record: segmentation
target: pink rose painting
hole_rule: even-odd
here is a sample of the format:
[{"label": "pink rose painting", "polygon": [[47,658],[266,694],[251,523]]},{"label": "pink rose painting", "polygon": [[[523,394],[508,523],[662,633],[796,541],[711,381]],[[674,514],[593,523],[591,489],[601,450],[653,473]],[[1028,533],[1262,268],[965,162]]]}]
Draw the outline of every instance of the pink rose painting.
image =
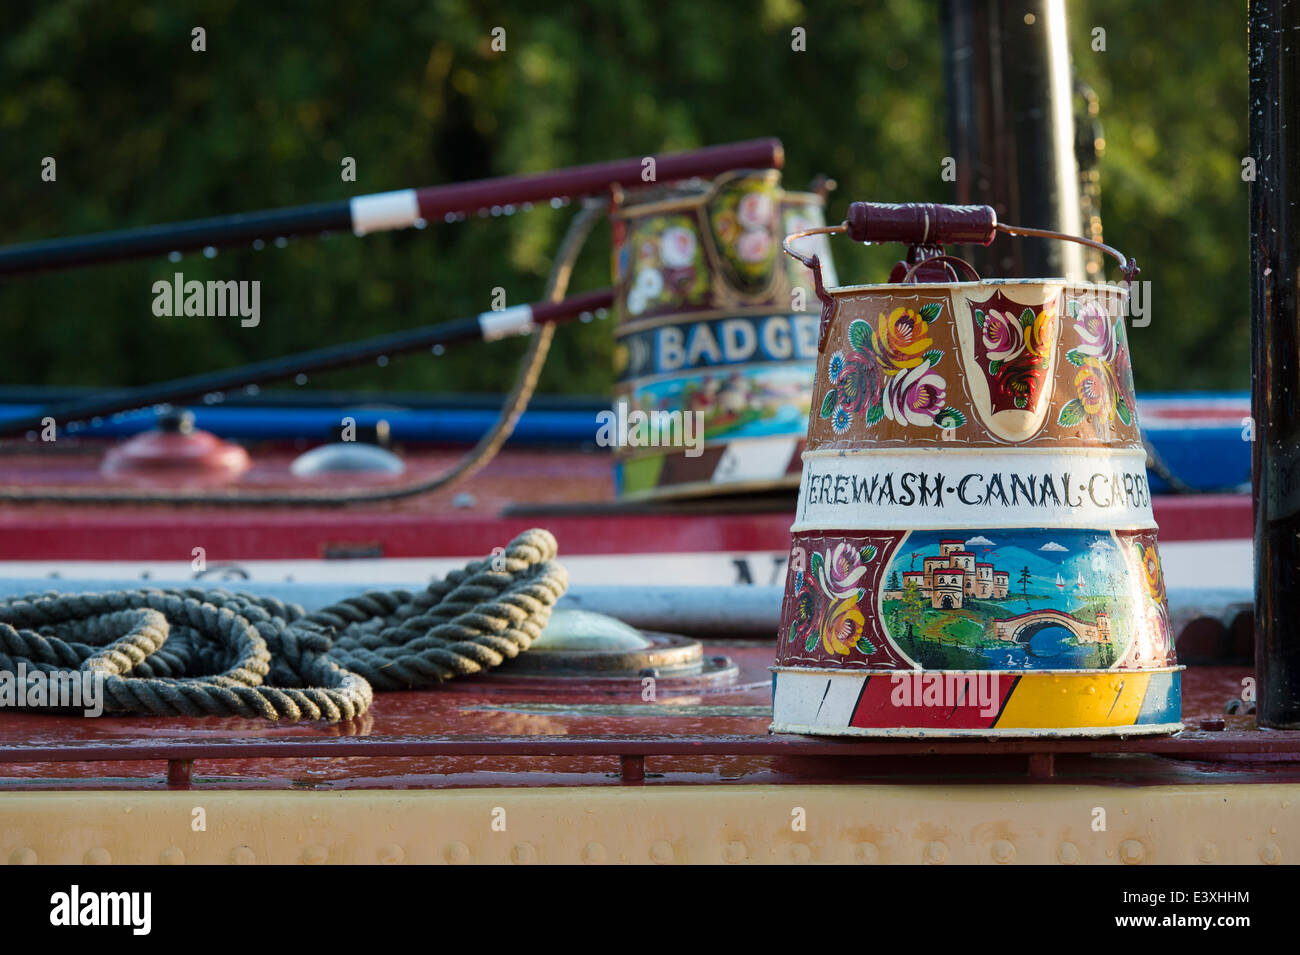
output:
[{"label": "pink rose painting", "polygon": [[1046,385],[1048,369],[1057,339],[1057,302],[1055,298],[1040,305],[1027,306],[1013,301],[1001,292],[996,292],[982,303],[969,303],[979,336],[976,340],[976,360],[988,383],[990,405],[993,412],[1014,411],[1035,412]]},{"label": "pink rose painting", "polygon": [[1025,349],[1024,331],[1019,318],[1008,311],[990,310],[987,314],[982,332],[983,343],[988,359],[1005,363],[1018,357]]},{"label": "pink rose painting", "polygon": [[[867,571],[862,552],[845,542],[841,542],[825,555],[824,559],[816,562],[819,582],[824,593],[836,598],[846,598],[854,595]],[[871,547],[867,556],[868,561],[876,551]]]},{"label": "pink rose painting", "polygon": [[1134,424],[1134,403],[1127,350],[1121,343],[1123,315],[1114,316],[1096,300],[1071,300],[1066,307],[1067,314],[1074,320],[1073,329],[1079,343],[1066,354],[1066,360],[1079,369],[1073,380],[1077,396],[1064,404],[1058,416],[1058,423],[1066,427],[1076,426],[1086,418],[1091,419],[1093,425],[1105,431],[1116,421],[1127,427]]},{"label": "pink rose painting", "polygon": [[1117,338],[1115,326],[1110,317],[1097,301],[1089,301],[1079,306],[1075,317],[1074,330],[1079,337],[1081,343],[1075,349],[1081,354],[1107,363],[1114,359],[1117,348]]},{"label": "pink rose painting", "polygon": [[830,387],[824,394],[819,416],[830,419],[835,434],[846,433],[859,412],[868,427],[886,418],[902,425],[935,426],[948,430],[966,424],[965,414],[945,404],[947,382],[935,369],[944,356],[941,350],[933,348],[928,326],[942,315],[941,303],[926,303],[915,309],[898,306],[887,315],[881,312],[876,329],[860,318],[849,325],[848,349],[832,353],[827,368]]},{"label": "pink rose painting", "polygon": [[888,380],[885,388],[883,400],[885,417],[902,424],[929,426],[935,424],[936,419],[945,408],[946,381],[926,363],[916,367],[902,371]]}]

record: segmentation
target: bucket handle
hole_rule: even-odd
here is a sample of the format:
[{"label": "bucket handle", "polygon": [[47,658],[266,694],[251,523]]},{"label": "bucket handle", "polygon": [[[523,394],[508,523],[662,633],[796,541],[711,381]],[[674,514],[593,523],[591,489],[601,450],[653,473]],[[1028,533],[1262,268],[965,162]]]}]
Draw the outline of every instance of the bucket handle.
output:
[{"label": "bucket handle", "polygon": [[[972,264],[961,258],[944,254],[940,254],[927,258],[919,259],[909,267],[901,280],[900,284],[906,284],[910,282],[920,269],[930,264],[942,262],[950,263],[955,266],[963,266],[977,283],[981,278]],[[955,268],[951,273],[955,275]]]},{"label": "bucket handle", "polygon": [[938,247],[947,244],[990,244],[999,232],[1011,235],[1072,241],[1095,249],[1116,259],[1128,286],[1140,271],[1135,261],[1113,247],[1093,239],[1046,230],[1009,225],[997,221],[996,212],[991,206],[905,203],[855,202],[850,204],[847,219],[838,225],[820,227],[788,234],[781,243],[784,252],[804,264],[813,274],[815,291],[822,304],[820,351],[834,313],[834,298],[825,290],[819,255],[803,255],[792,247],[792,242],[808,236],[846,234],[856,241],[867,243],[898,242],[908,244],[921,260],[906,272],[905,281],[912,278],[920,264],[937,257]]}]

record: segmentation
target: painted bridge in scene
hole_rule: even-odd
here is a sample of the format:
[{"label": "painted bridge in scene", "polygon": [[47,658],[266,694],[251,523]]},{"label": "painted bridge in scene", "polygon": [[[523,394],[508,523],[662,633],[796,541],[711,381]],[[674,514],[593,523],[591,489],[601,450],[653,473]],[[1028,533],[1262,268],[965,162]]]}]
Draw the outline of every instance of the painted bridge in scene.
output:
[{"label": "painted bridge in scene", "polygon": [[1110,631],[1108,615],[1103,612],[1097,614],[1097,622],[1093,624],[1078,620],[1066,612],[1050,609],[1032,610],[1016,616],[993,621],[993,636],[1000,641],[1025,643],[1038,632],[1047,626],[1059,626],[1071,631],[1081,643],[1105,643],[1110,641]]}]

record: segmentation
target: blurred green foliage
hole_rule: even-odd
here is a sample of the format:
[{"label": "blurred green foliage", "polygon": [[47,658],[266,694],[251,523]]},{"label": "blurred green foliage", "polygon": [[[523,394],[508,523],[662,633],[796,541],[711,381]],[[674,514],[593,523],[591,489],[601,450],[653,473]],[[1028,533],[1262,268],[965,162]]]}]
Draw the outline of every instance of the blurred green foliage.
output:
[{"label": "blurred green foliage", "polygon": [[[817,172],[839,180],[830,215],[838,219],[851,197],[947,201],[950,187],[938,175],[946,147],[937,6],[913,2],[665,0],[543,4],[521,0],[439,0],[374,4],[202,0],[184,4],[9,0],[0,41],[0,242],[14,242],[287,205],[776,135],[786,143],[786,185],[802,189]],[[0,287],[0,382],[8,384],[138,384],[481,312],[500,285],[512,304],[536,299],[571,210],[542,207],[523,214],[354,239],[346,234],[274,249],[105,266],[9,282]],[[1076,71],[1099,92],[1107,142],[1102,168],[1102,210],[1107,239],[1137,257],[1154,286],[1153,325],[1131,333],[1140,387],[1245,387],[1248,367],[1246,188],[1239,175],[1246,148],[1245,5],[1207,4],[1188,17],[1182,4],[1085,0],[1070,6]],[[317,377],[310,386],[483,392],[507,388],[523,343],[512,340]],[[176,271],[191,279],[261,279],[262,322],[254,329],[227,318],[155,318],[151,285]],[[541,391],[603,393],[611,387],[609,321],[562,329],[542,380]],[[841,278],[880,281],[895,255],[841,244],[834,247]],[[579,291],[609,284],[609,233],[604,226],[588,242],[572,287]],[[39,180],[44,156],[57,158],[57,183]],[[356,158],[357,183],[341,182],[342,158]],[[1107,29],[1107,52],[1092,52],[1090,30]],[[790,50],[795,25],[807,30],[807,53]],[[490,30],[505,27],[507,50],[492,52]],[[191,51],[191,29],[206,29],[206,52]]]},{"label": "blurred green foliage", "polygon": [[[1151,284],[1151,325],[1129,329],[1136,381],[1140,389],[1249,389],[1250,337],[1248,186],[1241,161],[1248,156],[1247,93],[1247,3],[1242,0],[1189,6],[1166,1],[1085,0],[1070,3],[1072,56],[1077,76],[1097,90],[1106,146],[1101,159],[1101,212],[1107,242],[1134,256]],[[1093,29],[1105,29],[1106,51],[1093,52]]]}]

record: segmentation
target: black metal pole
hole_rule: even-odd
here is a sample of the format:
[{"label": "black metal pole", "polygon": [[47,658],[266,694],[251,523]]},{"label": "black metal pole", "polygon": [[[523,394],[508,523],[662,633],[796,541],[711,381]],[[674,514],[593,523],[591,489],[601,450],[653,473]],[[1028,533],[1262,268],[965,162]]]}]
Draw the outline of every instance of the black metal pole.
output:
[{"label": "black metal pole", "polygon": [[353,228],[350,203],[344,200],[318,204],[222,216],[173,224],[148,226],[84,236],[48,240],[0,247],[0,276],[20,275],[135,259],[175,252],[191,252],[207,247],[219,249],[261,241],[343,231]]},{"label": "black metal pole", "polygon": [[1300,0],[1251,0],[1249,16],[1250,156],[1256,175],[1250,187],[1253,460],[1255,530],[1257,716],[1260,725],[1278,728],[1300,728],[1300,520],[1300,311],[1300,248],[1300,32]]},{"label": "black metal pole", "polygon": [[[49,406],[35,414],[0,422],[0,436],[11,436],[42,428],[45,417],[52,418],[59,427],[114,413],[185,400],[303,374],[335,369],[387,356],[494,337],[484,325],[491,312],[481,316],[396,332],[355,342],[343,343],[236,367],[103,394]],[[607,289],[577,294],[557,302],[540,302],[528,307],[533,325],[564,321],[613,305],[613,292]]]},{"label": "black metal pole", "polygon": [[[1073,86],[1066,36],[1064,0],[946,0],[941,11],[950,146],[956,163],[954,193],[958,203],[992,205],[1001,221],[1077,235],[1082,234],[1079,173],[1074,151]],[[1082,253],[1074,247],[1039,239],[998,242],[987,248],[962,246],[961,254],[989,277],[1085,277]]]},{"label": "black metal pole", "polygon": [[709,177],[738,168],[781,168],[785,158],[780,140],[768,138],[713,146],[690,151],[568,167],[542,173],[500,177],[371,195],[313,205],[267,210],[0,247],[0,276],[21,275],[207,248],[222,248],[302,235],[352,230],[358,234],[410,227],[422,219],[441,222],[447,215],[464,216],[498,207],[553,199],[569,199],[603,193],[613,185],[632,187],[654,181],[662,183],[694,177]]}]

